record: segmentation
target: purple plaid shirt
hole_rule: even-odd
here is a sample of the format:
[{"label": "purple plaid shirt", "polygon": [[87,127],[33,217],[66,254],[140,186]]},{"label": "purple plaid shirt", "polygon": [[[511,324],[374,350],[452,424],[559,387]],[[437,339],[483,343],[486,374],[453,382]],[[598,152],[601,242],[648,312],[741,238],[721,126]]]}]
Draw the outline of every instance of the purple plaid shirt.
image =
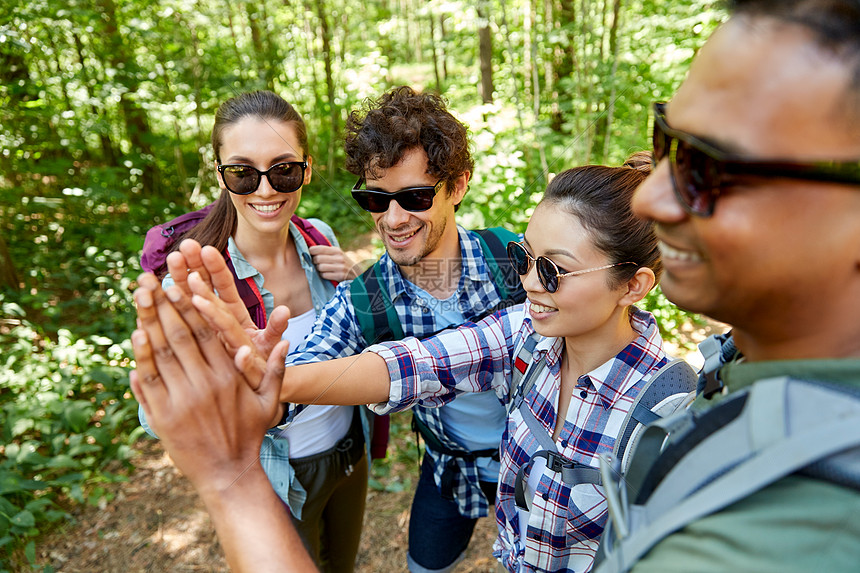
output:
[{"label": "purple plaid shirt", "polygon": [[[378,413],[402,410],[414,405],[437,406],[451,401],[458,393],[494,390],[502,403],[508,403],[514,362],[529,336],[539,336],[532,358],[546,361],[546,366],[523,401],[551,437],[556,424],[563,340],[536,335],[528,315],[528,303],[495,314],[474,325],[459,328],[421,341],[412,339],[369,347],[386,360],[392,380],[389,402],[371,407]],[[519,512],[513,496],[518,469],[541,447],[528,428],[519,409],[510,412],[501,445],[501,469],[496,511],[500,531],[493,553],[510,571],[588,571],[592,566],[599,539],[608,516],[602,488],[591,484],[565,485],[560,474],[545,468],[538,481],[529,514]],[[648,377],[667,362],[657,324],[650,313],[633,308],[631,324],[638,336],[616,356],[578,380],[556,445],[559,453],[568,459],[597,468],[600,453],[611,453],[629,408]],[[526,540],[520,536],[520,516],[528,515]]]}]

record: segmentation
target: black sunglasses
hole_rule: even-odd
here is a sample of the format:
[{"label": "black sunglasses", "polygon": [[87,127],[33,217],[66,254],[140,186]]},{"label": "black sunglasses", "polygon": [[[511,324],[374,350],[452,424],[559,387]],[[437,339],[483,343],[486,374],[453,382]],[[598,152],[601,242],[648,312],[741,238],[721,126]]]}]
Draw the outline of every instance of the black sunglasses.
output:
[{"label": "black sunglasses", "polygon": [[261,171],[251,166],[239,164],[231,165],[218,165],[217,168],[223,179],[225,186],[230,192],[240,195],[247,195],[253,193],[258,189],[263,176],[267,177],[272,188],[276,191],[282,193],[296,192],[303,184],[305,179],[305,171],[308,165],[307,161],[293,161],[275,164],[265,171]]},{"label": "black sunglasses", "polygon": [[445,178],[439,180],[432,186],[420,186],[405,188],[392,193],[382,191],[363,189],[359,188],[364,184],[365,180],[362,176],[356,183],[351,192],[353,197],[361,208],[372,213],[384,213],[389,207],[391,200],[395,200],[404,210],[412,212],[422,212],[428,210],[433,204],[434,198]]},{"label": "black sunglasses", "polygon": [[860,161],[850,162],[820,162],[802,163],[787,161],[760,161],[748,159],[725,152],[689,134],[669,127],[665,118],[665,103],[655,103],[653,107],[655,121],[653,131],[653,160],[655,165],[664,158],[669,157],[674,192],[686,211],[697,216],[708,217],[713,214],[716,200],[723,188],[732,184],[734,177],[747,176],[798,179],[860,185]]},{"label": "black sunglasses", "polygon": [[621,262],[583,270],[568,272],[562,272],[556,264],[550,259],[542,256],[534,257],[528,252],[522,243],[512,241],[507,244],[507,253],[512,265],[517,273],[521,276],[527,275],[530,271],[533,261],[537,266],[538,277],[542,286],[550,293],[555,293],[559,288],[559,279],[570,276],[576,276],[617,266],[637,263],[629,262]]}]

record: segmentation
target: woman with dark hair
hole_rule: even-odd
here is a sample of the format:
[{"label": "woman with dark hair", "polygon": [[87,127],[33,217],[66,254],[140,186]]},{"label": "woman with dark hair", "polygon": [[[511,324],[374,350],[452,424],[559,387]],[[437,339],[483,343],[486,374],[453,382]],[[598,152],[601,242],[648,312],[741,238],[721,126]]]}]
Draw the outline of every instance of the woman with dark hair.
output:
[{"label": "woman with dark hair", "polygon": [[[212,135],[217,180],[223,192],[203,220],[176,240],[171,250],[180,250],[184,238],[217,248],[231,267],[236,284],[247,284],[254,300],[244,301],[258,327],[262,329],[276,306],[289,306],[291,317],[284,336],[295,349],[311,330],[317,316],[334,293],[334,282],[354,277],[330,227],[318,219],[305,220],[294,217],[304,186],[311,181],[313,159],[308,152],[308,138],[304,121],[292,105],[270,91],[243,93],[224,102],[217,110]],[[316,562],[326,571],[352,571],[359,544],[367,485],[367,464],[363,423],[356,407],[309,405],[287,430],[270,430],[264,440],[260,458],[277,495],[289,506],[296,527]],[[170,255],[158,274],[163,277],[163,287],[186,282],[187,274],[183,257]],[[141,408],[141,422],[148,428]]]},{"label": "woman with dark hair", "polygon": [[[377,403],[371,408],[380,413],[404,409],[413,405],[440,406],[462,394],[492,389],[509,410],[500,452],[501,466],[495,511],[500,531],[493,553],[509,571],[590,570],[608,512],[602,486],[566,479],[555,462],[578,468],[597,469],[599,454],[611,454],[633,401],[652,374],[668,363],[654,316],[634,306],[652,289],[663,269],[652,225],[635,217],[630,209],[633,192],[648,174],[638,167],[584,166],[560,173],[549,185],[529,223],[523,243],[510,242],[507,250],[528,295],[526,303],[423,340],[412,339],[372,346],[358,358],[287,368],[281,398],[300,403],[310,400],[339,403]],[[560,456],[550,464],[545,461],[548,447]]]}]

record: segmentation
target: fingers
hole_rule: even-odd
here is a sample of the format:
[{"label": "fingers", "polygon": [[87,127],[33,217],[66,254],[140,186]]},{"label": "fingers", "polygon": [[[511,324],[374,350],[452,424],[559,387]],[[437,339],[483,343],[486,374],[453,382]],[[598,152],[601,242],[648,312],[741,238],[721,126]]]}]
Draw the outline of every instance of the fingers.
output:
[{"label": "fingers", "polygon": [[189,272],[187,263],[183,254],[178,251],[174,251],[167,256],[166,260],[168,272],[174,283],[186,292],[191,293],[188,289],[187,280]]},{"label": "fingers", "polygon": [[[255,327],[249,313],[238,292],[233,274],[229,269],[221,253],[212,246],[204,246],[200,253],[201,260],[210,277],[209,290],[216,290],[219,298],[226,304],[228,309],[235,317],[238,322],[245,328]],[[193,290],[194,286],[192,284],[192,291],[196,294],[205,294]]]},{"label": "fingers", "polygon": [[262,395],[265,400],[272,400],[276,406],[280,403],[279,396],[285,373],[285,360],[289,350],[289,341],[281,341],[273,350],[266,363],[265,374],[259,386],[258,392]]},{"label": "fingers", "polygon": [[179,287],[171,286],[166,292],[162,291],[153,276],[141,276],[141,288],[137,298],[140,307],[139,316],[152,345],[157,370],[165,379],[176,383],[171,385],[171,392],[190,392],[213,381],[205,379],[208,371],[222,372],[225,367],[232,366],[232,359],[225,351],[215,332],[197,312]]},{"label": "fingers", "polygon": [[337,281],[346,280],[355,276],[351,271],[354,266],[353,262],[339,247],[331,246],[316,245],[309,247],[309,253],[311,254],[313,262],[321,277],[327,280],[333,280]]},{"label": "fingers", "polygon": [[188,297],[179,289],[175,287],[169,287],[165,292],[166,297],[173,305],[158,306],[159,316],[164,324],[177,319],[176,314],[184,323],[194,338],[188,338],[183,335],[178,336],[175,341],[168,336],[168,341],[178,356],[186,371],[190,371],[186,363],[186,356],[192,361],[191,368],[199,368],[194,351],[199,349],[205,361],[217,371],[219,366],[223,366],[231,362],[231,356],[225,353],[222,342],[216,337],[216,332],[194,307]]},{"label": "fingers", "polygon": [[211,286],[211,279],[201,257],[201,252],[202,248],[198,242],[192,239],[184,239],[180,245],[179,252],[184,256],[186,265],[190,272],[195,272],[199,273],[204,282]]},{"label": "fingers", "polygon": [[141,287],[135,291],[134,297],[137,307],[140,327],[145,333],[150,349],[141,348],[142,353],[148,352],[151,356],[153,365],[147,373],[156,372],[173,380],[184,378],[184,372],[167,340],[157,313],[155,299],[155,292],[163,298],[163,294],[157,279],[150,272],[140,276],[138,280]]},{"label": "fingers", "polygon": [[158,375],[148,338],[145,331],[138,329],[132,333],[131,340],[135,358],[136,368],[130,375],[130,381],[133,392],[137,400],[143,407],[148,417],[152,414],[150,404],[160,405],[166,402],[168,391],[162,380]]},{"label": "fingers", "polygon": [[243,374],[249,387],[256,392],[259,388],[266,370],[266,360],[253,350],[250,346],[242,346],[236,353],[234,360],[234,364]]},{"label": "fingers", "polygon": [[253,341],[221,300],[216,297],[208,298],[195,294],[191,299],[192,305],[206,320],[211,327],[219,333],[223,342],[229,351],[234,352],[243,345],[253,345]]},{"label": "fingers", "polygon": [[200,257],[203,265],[210,276],[212,285],[222,299],[229,303],[235,300],[241,300],[235,285],[233,274],[231,273],[223,256],[218,250],[211,246],[207,245],[200,252]]},{"label": "fingers", "polygon": [[290,312],[288,307],[281,305],[274,309],[270,316],[265,329],[251,334],[251,339],[255,345],[258,352],[263,356],[269,356],[273,348],[281,339],[287,327],[290,316]]}]

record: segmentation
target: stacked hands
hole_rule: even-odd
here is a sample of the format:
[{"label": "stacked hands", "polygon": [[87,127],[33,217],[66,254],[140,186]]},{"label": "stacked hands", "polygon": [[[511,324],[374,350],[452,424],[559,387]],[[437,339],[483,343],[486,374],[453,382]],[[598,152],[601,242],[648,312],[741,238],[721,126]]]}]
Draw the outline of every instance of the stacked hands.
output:
[{"label": "stacked hands", "polygon": [[279,395],[288,345],[281,337],[289,318],[289,310],[282,306],[274,310],[264,331],[255,326],[238,294],[231,274],[217,249],[186,239],[179,250],[168,257],[168,268],[176,284],[163,291],[157,278],[149,273],[141,275],[134,297],[138,310],[138,329],[131,335],[137,367],[131,374],[131,386],[155,432],[163,440],[175,463],[197,488],[226,489],[257,462],[264,433],[280,418]]}]

